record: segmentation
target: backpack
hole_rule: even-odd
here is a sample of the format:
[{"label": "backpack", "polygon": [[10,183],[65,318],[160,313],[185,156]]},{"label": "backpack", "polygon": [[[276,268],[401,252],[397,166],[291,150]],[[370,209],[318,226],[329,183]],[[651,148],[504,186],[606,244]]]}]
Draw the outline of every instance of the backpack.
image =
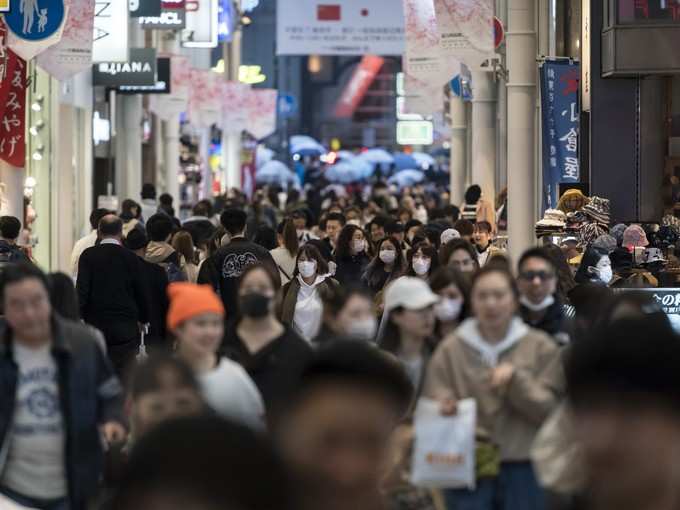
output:
[{"label": "backpack", "polygon": [[168,279],[168,283],[181,282],[187,282],[187,277],[185,273],[180,266],[180,261],[177,252],[175,252],[159,264],[166,272]]}]

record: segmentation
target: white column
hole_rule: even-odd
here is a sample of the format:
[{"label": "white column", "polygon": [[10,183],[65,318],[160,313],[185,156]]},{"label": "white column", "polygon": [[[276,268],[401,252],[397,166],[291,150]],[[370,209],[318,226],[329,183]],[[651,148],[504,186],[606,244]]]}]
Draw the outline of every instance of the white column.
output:
[{"label": "white column", "polygon": [[212,128],[209,127],[200,129],[200,141],[199,152],[203,165],[202,174],[203,178],[199,190],[199,199],[212,199],[212,172],[209,163],[209,153],[211,129]]},{"label": "white column", "polygon": [[[224,188],[227,189],[234,187],[238,189],[241,185],[241,133],[236,134],[224,134],[222,144],[224,174],[222,180]],[[240,29],[235,31],[232,42],[225,47],[224,55],[225,65],[225,79],[232,81],[238,80],[239,72],[239,68],[241,64],[241,44],[242,34]]]},{"label": "white column", "polygon": [[116,168],[116,193],[120,202],[127,198],[141,200],[140,194],[142,185],[142,130],[141,126],[142,112],[142,99],[140,95],[132,95],[128,96],[118,95],[116,99],[117,111]]},{"label": "white column", "polygon": [[510,0],[508,6],[507,56],[509,79],[507,86],[508,120],[508,211],[509,226],[508,231],[510,256],[516,262],[523,251],[535,244],[534,229],[535,219],[535,197],[533,192],[536,175],[534,155],[535,132],[534,115],[536,87],[536,52],[537,46],[535,30],[535,0]]},{"label": "white column", "polygon": [[451,204],[459,206],[463,203],[466,183],[466,160],[467,138],[467,123],[466,106],[462,99],[452,94],[450,100],[451,133],[450,162],[450,190]]},{"label": "white column", "polygon": [[471,127],[472,131],[471,158],[472,183],[480,185],[484,197],[491,203],[495,204],[496,190],[495,180],[496,176],[496,118],[495,113],[496,100],[495,85],[491,72],[473,71],[472,82],[473,94]]},{"label": "white column", "polygon": [[179,137],[180,126],[179,117],[177,116],[171,120],[163,122],[164,157],[165,179],[165,192],[171,195],[174,199],[176,213],[179,213],[179,183],[178,178],[180,167],[179,161],[180,143]]}]

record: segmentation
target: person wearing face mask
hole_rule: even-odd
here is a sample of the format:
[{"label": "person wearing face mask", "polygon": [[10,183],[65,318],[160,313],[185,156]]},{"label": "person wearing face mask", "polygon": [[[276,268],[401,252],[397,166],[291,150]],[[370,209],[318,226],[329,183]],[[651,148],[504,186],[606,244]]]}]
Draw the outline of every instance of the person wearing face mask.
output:
[{"label": "person wearing face mask", "polygon": [[280,319],[283,323],[291,326],[301,337],[309,342],[317,336],[321,325],[323,309],[322,296],[332,291],[339,283],[328,276],[328,265],[314,245],[306,245],[301,248],[297,256],[296,269],[290,282],[283,287],[282,293],[283,297],[280,314]]},{"label": "person wearing face mask", "polygon": [[371,297],[367,290],[362,286],[336,286],[332,292],[326,293],[323,297],[323,321],[318,336],[313,340],[313,345],[318,346],[325,344],[336,338],[347,338],[364,341],[372,342],[375,338],[378,328]]},{"label": "person wearing face mask", "polygon": [[269,265],[255,264],[246,269],[240,279],[238,289],[239,312],[237,319],[228,325],[222,344],[222,353],[242,366],[255,383],[264,401],[267,415],[271,416],[281,404],[285,404],[288,393],[298,377],[301,368],[311,355],[311,347],[290,327],[281,323],[276,317],[274,301],[276,296],[278,278]]},{"label": "person wearing face mask", "polygon": [[432,291],[440,297],[440,301],[436,304],[434,309],[437,322],[435,336],[439,339],[443,339],[453,332],[467,316],[468,312],[469,292],[469,280],[460,272],[450,267],[443,266],[437,269],[432,275],[430,279],[430,287]]},{"label": "person wearing face mask", "polygon": [[254,383],[241,366],[227,358],[216,355],[224,334],[224,309],[221,301],[208,285],[196,285],[188,283],[174,283],[169,286],[170,306],[167,319],[168,330],[174,336],[177,356],[189,365],[196,375],[202,388],[204,397],[209,406],[223,416],[252,427],[259,428],[263,426],[264,408],[261,396]]},{"label": "person wearing face mask", "polygon": [[335,275],[336,280],[341,284],[360,284],[363,275],[370,261],[370,247],[365,234],[362,229],[354,225],[346,225],[339,234],[335,255],[337,267]]},{"label": "person wearing face mask", "polygon": [[406,265],[404,257],[397,240],[393,238],[384,238],[377,243],[377,251],[376,255],[367,267],[362,279],[363,284],[375,295],[382,291],[389,282],[402,275]]},{"label": "person wearing face mask", "polygon": [[439,345],[428,368],[423,396],[440,402],[442,415],[456,415],[456,401],[473,398],[477,405],[476,439],[477,478],[474,490],[465,489],[445,490],[447,509],[467,509],[494,510],[494,501],[503,501],[502,509],[545,509],[545,496],[537,481],[530,459],[531,446],[542,424],[556,408],[563,396],[564,382],[560,350],[545,333],[531,328],[516,316],[518,295],[513,276],[504,270],[492,266],[479,270],[472,282],[471,301],[474,317],[464,321],[457,330]]},{"label": "person wearing face mask", "polygon": [[609,256],[606,250],[591,245],[587,248],[575,277],[577,284],[588,284],[586,283],[608,286],[613,278],[613,273]]},{"label": "person wearing face mask", "polygon": [[524,253],[520,259],[518,266],[518,286],[520,294],[520,314],[524,321],[532,327],[543,331],[552,337],[560,344],[568,343],[569,337],[567,331],[563,305],[557,297],[557,271],[552,258],[543,248],[533,248]]},{"label": "person wearing face mask", "polygon": [[449,266],[467,275],[472,275],[480,268],[475,249],[469,242],[463,239],[455,239],[441,246],[439,253],[439,262],[443,265]]},{"label": "person wearing face mask", "polygon": [[439,260],[436,248],[424,242],[416,245],[408,252],[408,269],[406,273],[407,276],[416,277],[425,280],[427,280],[433,272],[437,269]]}]

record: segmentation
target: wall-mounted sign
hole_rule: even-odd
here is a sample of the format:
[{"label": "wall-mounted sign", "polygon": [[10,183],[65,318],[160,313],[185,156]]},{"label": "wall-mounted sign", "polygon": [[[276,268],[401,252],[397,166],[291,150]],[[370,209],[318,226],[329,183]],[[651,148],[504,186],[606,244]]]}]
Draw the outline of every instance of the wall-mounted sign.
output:
[{"label": "wall-mounted sign", "polygon": [[128,28],[129,6],[128,0],[95,0],[94,30],[93,43],[93,62],[128,62]]},{"label": "wall-mounted sign", "polygon": [[138,18],[140,26],[144,29],[169,30],[174,30],[183,29],[186,24],[186,11],[183,9],[167,9],[163,8],[159,16],[146,16]]},{"label": "wall-mounted sign", "polygon": [[161,0],[129,0],[129,5],[130,17],[135,18],[146,16],[160,16],[161,12]]},{"label": "wall-mounted sign", "polygon": [[427,120],[423,121],[397,121],[397,143],[401,145],[431,145],[434,140],[434,127],[432,122]]},{"label": "wall-mounted sign", "polygon": [[16,36],[27,41],[42,41],[52,36],[61,29],[65,20],[65,11],[64,0],[23,0],[14,2],[14,8],[9,8],[4,15],[5,22],[10,31]]},{"label": "wall-mounted sign", "polygon": [[145,48],[132,48],[130,51],[130,57],[128,61],[123,63],[117,62],[111,62],[101,63],[94,66],[93,75],[93,84],[115,88],[123,86],[154,86],[156,83],[156,50]]},{"label": "wall-mounted sign", "polygon": [[186,7],[186,25],[183,35],[183,46],[193,48],[215,48],[218,44],[218,0],[188,0]]},{"label": "wall-mounted sign", "polygon": [[171,94],[171,62],[170,58],[157,58],[157,74],[156,83],[152,85],[125,85],[117,87],[117,92],[120,94]]}]

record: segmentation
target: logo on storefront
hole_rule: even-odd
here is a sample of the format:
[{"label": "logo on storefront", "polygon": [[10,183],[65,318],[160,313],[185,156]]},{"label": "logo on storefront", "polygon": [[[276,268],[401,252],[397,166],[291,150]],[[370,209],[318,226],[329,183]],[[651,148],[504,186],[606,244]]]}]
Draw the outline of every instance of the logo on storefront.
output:
[{"label": "logo on storefront", "polygon": [[10,0],[3,0],[0,9],[7,12],[4,16],[7,26],[17,37],[30,41],[41,41],[50,37],[60,30],[65,19],[64,0],[27,0],[15,1],[10,9]]},{"label": "logo on storefront", "polygon": [[98,64],[94,66],[93,75],[93,84],[108,87],[135,86],[152,86],[156,84],[157,62],[155,49],[144,49],[132,48],[130,51],[130,58],[128,62],[107,62]]}]

